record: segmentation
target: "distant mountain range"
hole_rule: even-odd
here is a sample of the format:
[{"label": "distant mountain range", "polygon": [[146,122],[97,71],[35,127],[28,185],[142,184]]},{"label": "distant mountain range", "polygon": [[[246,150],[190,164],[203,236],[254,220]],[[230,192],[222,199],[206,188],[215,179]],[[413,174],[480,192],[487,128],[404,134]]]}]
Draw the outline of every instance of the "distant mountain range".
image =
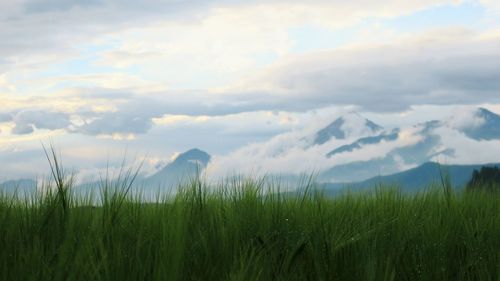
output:
[{"label": "distant mountain range", "polygon": [[[466,120],[459,124],[452,117],[446,120],[433,120],[407,128],[395,128],[388,130],[356,113],[352,112],[337,118],[327,126],[314,133],[310,138],[310,146],[305,148],[305,152],[312,147],[323,146],[327,152],[322,156],[328,161],[334,161],[339,157],[345,160],[340,164],[336,164],[321,171],[318,176],[318,182],[325,183],[330,191],[344,187],[349,183],[352,188],[357,189],[369,188],[380,182],[399,184],[403,186],[405,190],[413,191],[440,179],[438,165],[431,162],[438,156],[447,156],[451,163],[456,152],[456,148],[445,143],[441,134],[443,129],[450,130],[474,141],[485,141],[500,140],[500,116],[483,108],[479,108],[466,117],[471,120]],[[170,163],[151,176],[139,177],[134,188],[155,191],[166,188],[175,189],[180,183],[185,182],[203,171],[209,164],[212,157],[207,152],[194,148],[179,155]],[[481,162],[476,165],[455,165],[443,166],[443,170],[448,170],[453,184],[457,186],[463,185],[470,177],[473,170],[480,168]],[[0,185],[0,192],[12,193],[19,188],[28,192],[36,191],[36,182],[30,180],[7,181]],[[363,152],[363,150],[378,151],[378,145],[385,145],[388,150],[377,156],[364,160],[344,161],[350,159],[351,153]],[[76,190],[83,191],[100,184],[96,182],[81,185]],[[290,173],[286,179],[297,178],[297,175]],[[407,138],[412,138],[417,141],[404,142]],[[417,167],[405,171],[403,167]],[[282,155],[285,151],[275,155]]]},{"label": "distant mountain range", "polygon": [[500,167],[500,163],[481,165],[442,165],[432,162],[427,162],[415,168],[406,171],[385,176],[374,177],[364,181],[348,183],[326,183],[322,185],[327,194],[337,194],[348,190],[353,191],[358,191],[369,190],[379,185],[386,186],[396,186],[407,192],[415,192],[424,190],[433,184],[441,185],[444,178],[449,177],[452,187],[456,189],[463,189],[470,179],[474,170],[478,170],[483,166],[495,166]]},{"label": "distant mountain range", "polygon": [[[164,191],[175,190],[180,184],[188,182],[199,174],[205,169],[211,158],[209,154],[201,150],[195,148],[178,155],[175,160],[168,164],[160,170],[152,175],[147,177],[137,177],[132,188],[132,193],[145,193],[150,195],[154,195],[159,191]],[[7,181],[0,184],[0,193],[11,195],[15,194],[22,195],[27,195],[35,193],[37,189],[37,182],[29,179]],[[96,181],[81,184],[73,188],[74,193],[84,195],[94,190],[94,195],[98,194],[98,189],[103,183]],[[113,186],[113,180],[110,185]]]},{"label": "distant mountain range", "polygon": [[37,188],[37,183],[35,180],[29,179],[21,179],[19,180],[12,180],[1,183],[0,184],[0,194],[4,194],[11,195],[16,194],[16,193],[21,196],[27,194],[31,194],[35,192]]},{"label": "distant mountain range", "polygon": [[393,144],[406,137],[413,137],[419,140],[415,143],[396,146],[384,155],[366,160],[354,161],[334,166],[321,172],[319,177],[322,182],[353,182],[370,178],[379,174],[386,175],[401,172],[401,166],[417,166],[441,156],[453,159],[456,149],[443,142],[439,129],[445,128],[450,130],[454,130],[473,140],[480,141],[500,140],[500,116],[483,108],[479,108],[473,114],[470,120],[465,120],[465,126],[457,127],[453,124],[453,117],[448,120],[442,121],[434,120],[415,125],[411,128],[396,128],[390,131],[385,131],[373,136],[362,137],[355,141],[335,148],[325,155],[328,159],[337,157],[344,153],[349,153],[374,146],[382,143]]}]

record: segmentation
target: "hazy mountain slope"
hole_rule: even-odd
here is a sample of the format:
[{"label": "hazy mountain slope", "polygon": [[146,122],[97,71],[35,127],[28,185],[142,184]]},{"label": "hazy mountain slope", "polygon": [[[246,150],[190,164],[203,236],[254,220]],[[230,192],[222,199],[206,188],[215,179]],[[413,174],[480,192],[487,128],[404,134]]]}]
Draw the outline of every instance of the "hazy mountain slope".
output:
[{"label": "hazy mountain slope", "polygon": [[[450,155],[454,152],[450,150],[436,150],[441,143],[439,135],[431,134],[423,134],[420,141],[411,145],[404,146],[395,148],[381,157],[375,157],[368,160],[360,161],[354,161],[347,163],[334,166],[320,173],[319,180],[326,182],[350,182],[364,180],[379,175],[385,175],[395,173],[401,171],[401,166],[415,166],[429,161],[434,157],[441,154]],[[392,135],[388,141],[393,141],[397,135]],[[335,157],[334,153],[331,157]]]},{"label": "hazy mountain slope", "polygon": [[332,138],[337,139],[345,139],[351,137],[359,137],[373,135],[383,130],[382,127],[354,112],[351,112],[340,117],[335,120],[327,126],[316,133],[314,139],[314,144],[321,145],[327,142]]},{"label": "hazy mountain slope", "polygon": [[399,129],[396,129],[389,133],[385,133],[375,136],[361,138],[354,142],[353,143],[341,146],[333,150],[326,155],[327,157],[331,157],[337,154],[347,152],[351,152],[355,150],[359,149],[366,145],[377,144],[383,141],[395,141],[398,137]]},{"label": "hazy mountain slope", "polygon": [[463,128],[462,131],[469,137],[476,140],[487,140],[500,139],[500,116],[488,110],[483,108],[479,108],[474,114],[474,118],[480,120],[479,124]]},{"label": "hazy mountain slope", "polygon": [[[144,196],[149,197],[156,195],[158,191],[162,193],[177,189],[179,184],[187,182],[198,173],[201,173],[205,168],[211,158],[209,154],[201,150],[195,148],[180,154],[170,163],[154,174],[148,177],[144,177],[140,175],[136,178],[131,188],[130,193],[135,194],[139,193]],[[78,186],[74,187],[73,192],[79,195],[86,195],[90,192],[94,193],[95,199],[99,197],[100,190],[99,190],[103,183],[98,181],[95,182],[85,183]],[[117,185],[117,179],[110,181],[109,185],[113,187]]]},{"label": "hazy mountain slope", "polygon": [[[427,162],[415,168],[405,171],[385,176],[374,177],[364,181],[352,183],[328,183],[324,185],[327,192],[332,193],[347,189],[354,190],[363,190],[372,189],[381,184],[384,185],[394,185],[399,187],[406,191],[410,192],[421,191],[428,187],[434,183],[441,184],[441,177],[447,175],[449,176],[453,187],[458,188],[462,188],[470,179],[474,170],[486,165],[479,164],[475,165],[442,165],[432,162]],[[489,166],[500,166],[500,162],[496,164],[485,164]]]},{"label": "hazy mountain slope", "polygon": [[18,180],[12,180],[4,182],[0,184],[0,193],[6,194],[8,195],[12,195],[16,193],[20,195],[29,194],[35,193],[37,189],[37,183],[35,180],[27,179],[22,179]]},{"label": "hazy mountain slope", "polygon": [[338,182],[348,182],[364,180],[374,176],[391,174],[401,171],[402,167],[419,165],[434,160],[436,156],[442,155],[452,162],[457,149],[445,141],[440,134],[444,131],[457,131],[463,133],[464,137],[479,141],[500,140],[500,116],[483,108],[479,108],[471,114],[464,114],[467,118],[457,121],[454,116],[444,121],[433,120],[413,126],[413,128],[395,129],[389,133],[382,133],[376,136],[364,137],[354,142],[338,147],[327,153],[326,157],[335,159],[338,155],[357,151],[370,147],[373,152],[383,142],[399,142],[404,135],[419,139],[418,142],[405,145],[398,145],[384,155],[361,161],[357,160],[332,166],[321,173],[319,178],[323,181]]},{"label": "hazy mountain slope", "polygon": [[162,186],[175,187],[180,183],[188,180],[205,169],[211,158],[209,154],[199,149],[195,148],[187,151],[177,156],[175,160],[167,165],[159,171],[153,175],[144,179],[140,184],[149,187],[155,187]]}]

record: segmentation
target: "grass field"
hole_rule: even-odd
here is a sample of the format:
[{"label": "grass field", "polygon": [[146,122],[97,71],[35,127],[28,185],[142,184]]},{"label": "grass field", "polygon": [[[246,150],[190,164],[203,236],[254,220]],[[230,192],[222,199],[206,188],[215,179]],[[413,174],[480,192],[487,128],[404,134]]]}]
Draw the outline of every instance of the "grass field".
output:
[{"label": "grass field", "polygon": [[448,185],[431,187],[425,192],[411,195],[403,194],[394,189],[377,188],[370,194],[350,194],[330,199],[316,191],[310,181],[306,181],[301,193],[296,196],[279,192],[279,183],[261,180],[236,179],[216,186],[208,186],[200,180],[194,180],[185,186],[173,197],[159,197],[154,203],[145,203],[137,197],[129,197],[127,191],[135,175],[131,172],[112,184],[105,181],[101,187],[101,202],[71,195],[71,183],[60,171],[56,162],[53,184],[28,200],[0,195],[0,280],[500,280],[500,195],[488,193],[454,193]]},{"label": "grass field", "polygon": [[316,192],[305,192],[300,196],[288,196],[263,192],[274,186],[267,186],[263,181],[235,180],[211,192],[201,181],[193,181],[173,198],[158,199],[156,203],[142,203],[119,192],[104,194],[102,202],[95,207],[81,198],[77,200],[69,194],[64,182],[56,183],[53,192],[35,196],[29,201],[3,197],[0,202],[0,280],[500,280],[500,196],[481,193],[459,195],[437,189],[409,197],[394,190],[378,190],[371,194],[346,195],[335,199],[329,199]]}]

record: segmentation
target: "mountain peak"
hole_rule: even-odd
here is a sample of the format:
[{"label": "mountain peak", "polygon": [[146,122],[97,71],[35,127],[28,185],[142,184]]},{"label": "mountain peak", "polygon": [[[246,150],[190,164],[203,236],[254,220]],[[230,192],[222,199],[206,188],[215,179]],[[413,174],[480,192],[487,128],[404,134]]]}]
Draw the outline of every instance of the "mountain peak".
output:
[{"label": "mountain peak", "polygon": [[474,118],[480,119],[480,123],[474,122],[477,125],[463,128],[461,131],[467,135],[467,136],[476,140],[487,140],[500,139],[500,115],[492,112],[487,109],[483,108],[478,108],[474,113]]},{"label": "mountain peak", "polygon": [[176,186],[183,181],[187,180],[200,173],[202,169],[206,168],[211,158],[209,154],[199,149],[195,148],[179,154],[174,161],[168,164],[158,172],[146,179],[147,184],[151,186],[163,185],[168,186]]},{"label": "mountain peak", "polygon": [[351,111],[339,117],[327,126],[317,132],[314,140],[314,144],[323,144],[327,142],[332,138],[339,139],[345,139],[351,137],[357,137],[368,136],[373,135],[383,130],[382,127],[369,120],[365,118],[355,111]]},{"label": "mountain peak", "polygon": [[476,116],[484,118],[486,121],[489,120],[497,118],[500,118],[500,116],[497,114],[485,108],[481,107],[477,109],[475,114]]},{"label": "mountain peak", "polygon": [[194,162],[202,164],[204,166],[206,166],[210,160],[211,156],[207,153],[197,148],[194,148],[178,155],[173,162],[175,164],[179,164],[189,162]]}]

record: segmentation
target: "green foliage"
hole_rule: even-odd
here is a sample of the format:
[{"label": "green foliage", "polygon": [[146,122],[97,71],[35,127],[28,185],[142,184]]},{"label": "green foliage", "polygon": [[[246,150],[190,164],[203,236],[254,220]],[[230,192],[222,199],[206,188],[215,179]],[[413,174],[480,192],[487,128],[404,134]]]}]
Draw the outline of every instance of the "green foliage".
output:
[{"label": "green foliage", "polygon": [[262,180],[238,179],[219,184],[218,188],[210,187],[197,178],[174,197],[159,199],[154,203],[144,203],[140,200],[120,193],[121,188],[116,188],[99,203],[68,196],[64,201],[60,193],[64,191],[56,186],[47,186],[49,191],[36,195],[30,202],[8,198],[0,198],[0,280],[498,280],[500,276],[500,198],[481,193],[458,195],[437,188],[425,193],[407,196],[395,189],[378,189],[372,194],[345,195],[335,199],[325,197],[311,186],[305,186],[302,196],[285,196],[277,191],[280,187]]},{"label": "green foliage", "polygon": [[301,195],[289,195],[279,181],[234,178],[211,187],[197,177],[172,197],[158,197],[156,202],[148,203],[128,193],[137,173],[129,171],[114,181],[103,180],[99,190],[101,195],[97,201],[93,195],[82,197],[71,193],[71,178],[67,179],[54,154],[48,154],[55,181],[31,198],[0,196],[0,280],[478,280],[500,280],[500,196],[480,192],[457,194],[449,187],[449,179],[443,174],[443,186],[431,187],[427,192],[408,195],[397,189],[378,187],[371,193],[346,194],[334,199],[326,197],[314,185],[311,177],[302,182]]},{"label": "green foliage", "polygon": [[476,190],[489,191],[500,191],[500,168],[494,167],[483,166],[480,170],[474,170],[472,176],[471,180],[467,183],[467,190],[472,191]]}]

